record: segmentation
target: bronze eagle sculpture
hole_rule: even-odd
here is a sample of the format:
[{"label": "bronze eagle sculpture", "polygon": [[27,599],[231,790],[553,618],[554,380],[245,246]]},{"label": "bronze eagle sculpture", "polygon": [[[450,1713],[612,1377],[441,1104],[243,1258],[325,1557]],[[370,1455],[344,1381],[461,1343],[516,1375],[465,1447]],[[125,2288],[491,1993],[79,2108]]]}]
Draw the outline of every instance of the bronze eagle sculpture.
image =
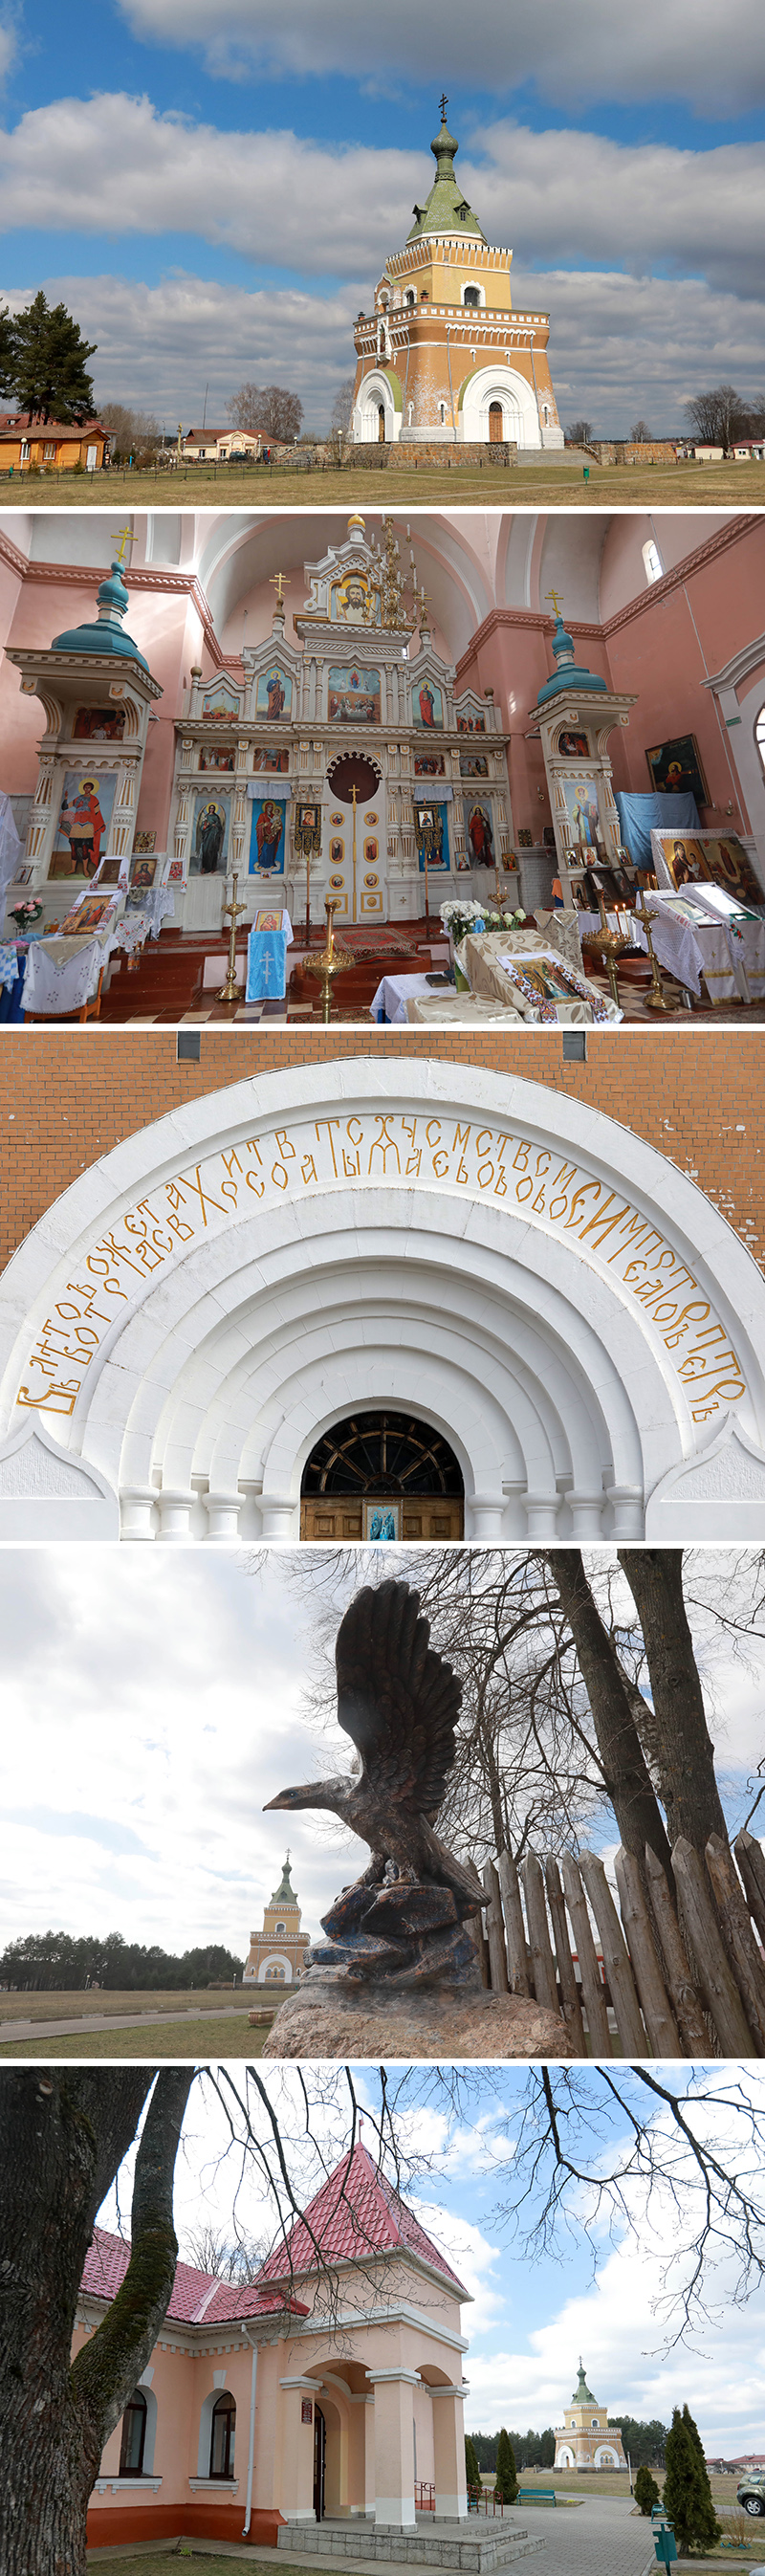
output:
[{"label": "bronze eagle sculpture", "polygon": [[420,1595],[404,1581],[387,1580],[378,1586],[362,1588],[344,1615],[336,1639],[338,1722],[357,1748],[360,1770],[285,1789],[263,1810],[328,1809],[371,1847],[371,1863],[356,1888],[370,1890],[368,1904],[379,1917],[381,1904],[374,1906],[373,1891],[400,1881],[448,1888],[456,1901],[453,1912],[460,1919],[478,1910],[482,1896],[476,1880],[436,1836],[434,1825],[455,1757],[455,1730],[463,1688],[451,1665],[430,1647],[430,1623],[420,1612]]}]

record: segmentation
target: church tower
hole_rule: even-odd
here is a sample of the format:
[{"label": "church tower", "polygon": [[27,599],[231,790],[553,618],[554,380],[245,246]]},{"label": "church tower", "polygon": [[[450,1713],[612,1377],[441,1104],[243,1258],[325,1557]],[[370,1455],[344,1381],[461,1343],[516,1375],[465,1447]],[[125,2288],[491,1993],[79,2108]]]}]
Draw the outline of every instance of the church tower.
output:
[{"label": "church tower", "polygon": [[243,1984],[290,1984],[296,1981],[304,1967],[311,1936],[301,1933],[301,1910],[291,1882],[289,1852],[287,1852],[279,1885],[264,1909],[262,1929],[253,1931],[250,1937],[250,1950],[243,1976]]},{"label": "church tower", "polygon": [[390,254],[375,293],[374,314],[360,315],[354,336],[358,362],[352,419],[354,442],[403,441],[481,444],[512,441],[524,449],[561,448],[563,441],[547,360],[549,316],[538,312],[513,312],[510,276],[512,251],[488,244],[479,220],[466,201],[453,167],[459,146],[446,123],[447,98],[441,98],[441,128],[430,146],[436,161],[436,177],[424,207],[417,205],[404,250]]},{"label": "church tower", "polygon": [[620,2428],[609,2424],[608,2409],[599,2404],[589,2389],[582,2362],[580,2357],[577,2385],[570,2403],[566,2408],[564,2425],[556,2431],[555,2468],[574,2468],[580,2471],[596,2469],[627,2469]]}]

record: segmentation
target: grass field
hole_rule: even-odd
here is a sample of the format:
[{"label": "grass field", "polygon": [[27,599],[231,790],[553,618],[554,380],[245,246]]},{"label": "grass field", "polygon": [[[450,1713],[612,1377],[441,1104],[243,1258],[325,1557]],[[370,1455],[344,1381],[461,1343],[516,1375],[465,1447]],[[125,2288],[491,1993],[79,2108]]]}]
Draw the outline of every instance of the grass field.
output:
[{"label": "grass field", "polygon": [[579,466],[563,466],[553,457],[512,468],[442,466],[388,471],[349,466],[306,470],[289,467],[237,470],[190,467],[175,473],[117,470],[101,475],[0,476],[0,505],[5,509],[38,507],[113,508],[115,503],[155,508],[185,506],[272,508],[383,505],[395,513],[401,505],[540,507],[642,507],[765,506],[765,465],[741,463],[706,467],[691,462],[630,468],[591,464],[588,482]]},{"label": "grass field", "polygon": [[[230,1997],[221,1990],[212,1993],[208,1987],[196,1990],[65,1990],[0,1993],[0,2024],[11,2021],[71,2021],[82,2016],[113,2014],[136,2015],[147,2011],[154,2019],[164,2013],[198,2009],[219,2012]],[[241,1988],[236,1999],[238,2008],[247,2013],[253,2001],[250,1994],[242,1995]]]},{"label": "grass field", "polygon": [[113,2029],[96,2030],[38,2039],[6,2040],[0,2046],[0,2059],[12,2058],[20,2062],[109,2059],[167,2060],[234,2059],[251,2060],[260,2054],[271,2024],[263,2023],[251,2029],[247,2015],[225,2017],[206,2014],[175,2022],[144,2022],[131,2026],[115,2024]]}]

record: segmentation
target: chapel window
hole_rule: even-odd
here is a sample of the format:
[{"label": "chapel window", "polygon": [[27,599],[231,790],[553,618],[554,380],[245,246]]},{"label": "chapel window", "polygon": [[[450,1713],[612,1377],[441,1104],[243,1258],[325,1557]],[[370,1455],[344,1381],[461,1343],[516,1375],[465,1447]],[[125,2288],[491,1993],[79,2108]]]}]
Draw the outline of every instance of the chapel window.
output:
[{"label": "chapel window", "polygon": [[235,2400],[227,2391],[217,2399],[213,2408],[211,2421],[210,2478],[228,2479],[232,2476],[234,2467],[236,2409]]},{"label": "chapel window", "polygon": [[145,2395],[137,2388],[125,2409],[123,2417],[119,2470],[120,2477],[140,2477],[143,2469],[148,2408]]},{"label": "chapel window", "polygon": [[480,291],[478,287],[473,285],[469,285],[464,288],[463,301],[464,307],[477,310],[480,306]]},{"label": "chapel window", "polygon": [[664,568],[658,547],[653,537],[643,545],[642,552],[646,578],[649,584],[663,578]]},{"label": "chapel window", "polygon": [[282,1921],[278,1921],[276,1925],[276,1935],[286,1936],[286,1922]]},{"label": "chapel window", "polygon": [[755,728],[755,736],[762,765],[765,772],[765,706],[763,706],[757,718]]}]

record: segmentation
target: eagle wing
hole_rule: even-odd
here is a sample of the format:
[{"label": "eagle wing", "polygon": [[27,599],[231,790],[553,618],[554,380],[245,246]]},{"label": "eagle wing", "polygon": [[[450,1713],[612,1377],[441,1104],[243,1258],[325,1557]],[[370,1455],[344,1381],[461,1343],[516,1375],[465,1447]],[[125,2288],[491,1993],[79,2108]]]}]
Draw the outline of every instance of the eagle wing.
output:
[{"label": "eagle wing", "polygon": [[389,1580],[376,1587],[365,1587],[355,1598],[341,1622],[336,1642],[339,1723],[359,1751],[369,1787],[397,1808],[434,1820],[442,1801],[455,1750],[455,1729],[463,1688],[451,1666],[429,1646],[430,1624],[420,1613],[420,1595],[405,1583]]}]

